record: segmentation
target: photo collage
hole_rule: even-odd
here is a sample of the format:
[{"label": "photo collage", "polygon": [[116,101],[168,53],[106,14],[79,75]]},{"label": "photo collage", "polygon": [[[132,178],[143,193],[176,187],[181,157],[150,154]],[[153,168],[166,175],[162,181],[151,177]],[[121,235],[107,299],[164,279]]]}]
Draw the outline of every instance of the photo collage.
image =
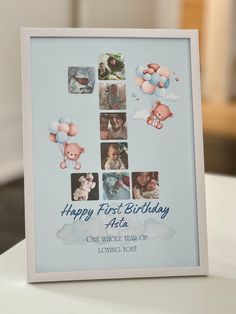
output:
[{"label": "photo collage", "polygon": [[[129,168],[127,110],[126,85],[125,68],[125,59],[123,53],[101,53],[98,58],[98,68],[97,73],[98,77],[99,91],[98,99],[100,127],[100,149],[102,190],[103,200],[115,200],[142,199],[159,199],[159,175],[157,171],[137,172],[130,172]],[[99,200],[99,173],[71,173],[71,199],[75,201]],[[74,94],[89,94],[93,93],[95,82],[95,71],[94,67],[68,67],[68,92]]]}]

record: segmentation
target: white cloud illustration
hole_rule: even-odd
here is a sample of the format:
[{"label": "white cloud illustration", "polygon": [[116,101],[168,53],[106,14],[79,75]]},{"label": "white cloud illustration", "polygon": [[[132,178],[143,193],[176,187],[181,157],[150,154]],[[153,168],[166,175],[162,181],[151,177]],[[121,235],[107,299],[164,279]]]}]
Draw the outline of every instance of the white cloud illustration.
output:
[{"label": "white cloud illustration", "polygon": [[101,237],[108,234],[106,232],[104,229],[104,225],[98,217],[95,217],[86,222],[79,220],[74,221],[72,224],[67,224],[63,225],[61,229],[57,231],[56,235],[58,239],[62,240],[64,244],[69,245],[84,245],[89,242],[86,241],[87,236],[96,236]]},{"label": "white cloud illustration", "polygon": [[179,100],[181,98],[173,92],[171,92],[164,97],[166,100],[175,101]]},{"label": "white cloud illustration", "polygon": [[84,222],[79,220],[77,220],[71,224],[66,224],[57,232],[56,236],[64,242],[64,244],[68,245],[75,244],[79,245],[83,245],[86,243],[85,241],[87,234],[86,226]]},{"label": "white cloud illustration", "polygon": [[[86,222],[79,220],[77,220],[70,224],[64,224],[61,229],[57,231],[56,235],[58,239],[62,240],[65,245],[84,245],[92,242],[87,242],[87,236],[95,237],[99,237],[101,241],[93,243],[99,244],[103,244],[108,242],[107,241],[103,242],[102,237],[122,236],[122,241],[118,243],[123,244],[125,243],[123,236],[132,235],[138,237],[141,235],[146,235],[150,239],[159,239],[169,241],[176,233],[173,227],[166,225],[164,222],[156,220],[153,218],[146,219],[144,223],[139,221],[137,215],[102,215],[100,216],[96,216]],[[129,227],[121,228],[110,228],[110,227],[106,229],[105,225],[110,222],[114,217],[118,222],[123,216]],[[113,203],[113,207],[117,206],[117,204]]]},{"label": "white cloud illustration", "polygon": [[150,238],[158,238],[169,241],[175,234],[176,233],[173,227],[169,226],[168,226],[163,222],[159,222],[152,218],[150,218],[144,222],[144,224],[146,228],[145,234]]},{"label": "white cloud illustration", "polygon": [[149,110],[144,108],[144,109],[139,110],[134,113],[132,117],[133,119],[138,120],[147,120],[148,116],[150,115],[150,111]]},{"label": "white cloud illustration", "polygon": [[128,223],[128,225],[129,227],[123,230],[122,234],[123,236],[132,235],[139,237],[140,235],[144,234],[145,230],[145,228],[144,224],[136,220],[134,221],[130,220],[131,216],[135,216],[136,215],[132,215],[129,217],[125,217],[125,218]]}]

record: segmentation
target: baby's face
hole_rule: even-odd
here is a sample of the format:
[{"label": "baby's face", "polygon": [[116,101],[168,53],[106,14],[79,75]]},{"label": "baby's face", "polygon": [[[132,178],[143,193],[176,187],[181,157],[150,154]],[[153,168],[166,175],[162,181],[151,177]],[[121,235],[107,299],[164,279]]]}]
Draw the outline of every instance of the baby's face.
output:
[{"label": "baby's face", "polygon": [[117,160],[120,156],[120,150],[118,149],[112,148],[114,147],[109,147],[108,152],[108,157],[112,160]]},{"label": "baby's face", "polygon": [[117,92],[117,86],[115,85],[111,85],[110,89],[111,93],[112,94],[116,94]]},{"label": "baby's face", "polygon": [[103,130],[107,130],[108,126],[108,120],[104,118],[101,118],[100,121],[100,129]]},{"label": "baby's face", "polygon": [[155,189],[157,182],[156,180],[152,179],[146,184],[146,190],[149,191],[153,191]]},{"label": "baby's face", "polygon": [[87,79],[89,78],[76,78],[77,81],[82,85],[87,85],[89,80]]}]

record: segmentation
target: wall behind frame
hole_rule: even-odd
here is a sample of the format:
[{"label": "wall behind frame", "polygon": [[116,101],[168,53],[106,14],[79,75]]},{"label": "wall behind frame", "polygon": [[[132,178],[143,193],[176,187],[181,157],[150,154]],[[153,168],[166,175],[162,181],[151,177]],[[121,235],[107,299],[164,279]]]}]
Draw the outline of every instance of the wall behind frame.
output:
[{"label": "wall behind frame", "polygon": [[75,25],[78,27],[90,27],[125,28],[178,28],[179,26],[180,18],[181,0],[150,0],[146,1],[140,0],[99,0],[75,0]]}]

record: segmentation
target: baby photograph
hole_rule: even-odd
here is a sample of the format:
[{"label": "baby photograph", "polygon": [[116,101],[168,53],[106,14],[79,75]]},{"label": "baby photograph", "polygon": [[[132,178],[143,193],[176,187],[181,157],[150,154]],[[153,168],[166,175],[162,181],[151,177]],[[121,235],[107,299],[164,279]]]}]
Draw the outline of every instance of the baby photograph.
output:
[{"label": "baby photograph", "polygon": [[103,53],[99,55],[98,64],[98,76],[99,80],[125,80],[125,66],[124,57],[122,53]]},{"label": "baby photograph", "polygon": [[68,89],[69,93],[76,94],[89,94],[93,93],[93,91],[95,83],[95,68],[93,67],[68,67]]},{"label": "baby photograph", "polygon": [[117,143],[101,143],[101,168],[104,170],[121,170],[128,169],[128,143],[118,142],[120,143],[115,142]]},{"label": "baby photograph", "polygon": [[100,83],[99,86],[99,106],[100,110],[122,110],[126,109],[126,90],[125,83],[123,82],[117,82],[113,83]]},{"label": "baby photograph", "polygon": [[103,199],[106,200],[122,200],[129,199],[130,197],[130,182],[129,173],[125,172],[111,172],[107,173],[103,173]]},{"label": "baby photograph", "polygon": [[81,201],[94,200],[98,200],[99,198],[99,188],[98,177],[98,173],[72,173],[71,176],[71,197],[72,201]]},{"label": "baby photograph", "polygon": [[126,117],[126,113],[121,113],[118,112],[114,113],[101,113],[100,116],[100,136],[101,140],[110,140],[115,139],[113,140],[123,139],[127,139],[127,128]]},{"label": "baby photograph", "polygon": [[132,175],[132,188],[133,198],[136,199],[158,199],[159,197],[159,176],[158,172],[154,171],[156,172],[133,172]]}]

